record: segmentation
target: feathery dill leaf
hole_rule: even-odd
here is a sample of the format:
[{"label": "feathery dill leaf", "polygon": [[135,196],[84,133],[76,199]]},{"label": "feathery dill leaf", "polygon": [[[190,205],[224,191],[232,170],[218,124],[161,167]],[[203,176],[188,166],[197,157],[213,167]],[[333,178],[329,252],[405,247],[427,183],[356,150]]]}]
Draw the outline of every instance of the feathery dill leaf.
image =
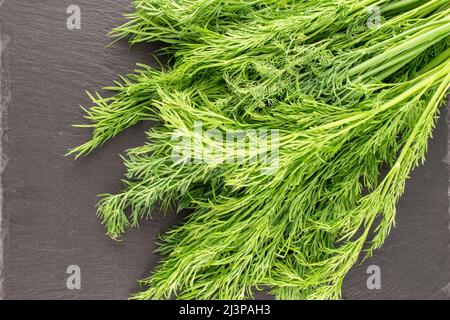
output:
[{"label": "feathery dill leaf", "polygon": [[[116,95],[104,99],[100,94],[90,95],[95,106],[85,110],[89,123],[81,126],[93,129],[92,139],[68,152],[76,156],[85,155],[137,122],[149,119],[158,121],[158,125],[148,130],[149,143],[129,150],[124,158],[127,173],[123,192],[115,195],[105,194],[98,204],[98,214],[111,238],[118,238],[130,227],[137,227],[140,220],[148,218],[155,205],[160,205],[164,211],[190,209],[186,221],[165,234],[158,251],[165,257],[151,275],[142,281],[143,291],[134,295],[133,299],[250,299],[255,289],[266,288],[279,299],[340,299],[343,280],[353,265],[382,245],[395,223],[395,207],[412,169],[423,161],[439,110],[450,85],[450,9],[446,0],[363,0],[300,1],[250,0],[135,0],[135,11],[127,16],[130,21],[110,32],[113,37],[129,39],[130,43],[161,41],[169,45],[164,50],[174,55],[175,63],[164,71],[145,66],[107,88]],[[235,149],[238,158],[230,157],[222,141],[210,136],[196,145],[198,123],[209,132],[244,132],[244,139],[263,147],[255,149]],[[267,175],[267,164],[253,160],[275,152],[277,156],[276,168]],[[259,130],[279,133],[274,144],[264,144],[264,136],[249,134]],[[373,18],[380,20],[374,28],[367,22]]]}]

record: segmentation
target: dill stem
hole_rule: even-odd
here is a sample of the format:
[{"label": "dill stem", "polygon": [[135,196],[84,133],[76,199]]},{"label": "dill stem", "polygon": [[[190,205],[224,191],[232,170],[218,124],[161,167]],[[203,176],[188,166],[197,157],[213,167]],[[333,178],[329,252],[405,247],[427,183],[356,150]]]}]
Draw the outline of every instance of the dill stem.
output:
[{"label": "dill stem", "polygon": [[376,68],[375,68],[359,77],[357,81],[362,82],[367,79],[375,75],[378,75],[374,77],[377,81],[381,81],[395,72],[415,58],[420,54],[426,50],[430,45],[429,43],[426,43],[412,50],[411,50],[405,54],[398,55],[394,59],[390,60]]},{"label": "dill stem", "polygon": [[403,92],[399,95],[385,103],[381,107],[366,111],[360,112],[354,115],[341,120],[331,122],[314,128],[314,130],[326,130],[338,127],[352,122],[358,120],[363,120],[364,123],[369,120],[375,116],[375,115],[388,109],[413,96],[417,93],[423,90],[428,87],[436,81],[449,73],[450,73],[450,64],[448,63],[443,69],[443,70],[427,78],[426,78],[415,84],[407,90]]},{"label": "dill stem", "polygon": [[[448,61],[445,66],[438,72],[428,77],[426,77],[419,82],[414,85],[413,86],[385,104],[380,108],[379,107],[378,111],[383,111],[392,107],[405,100],[428,87],[438,80],[444,76],[448,75],[450,72],[450,61]],[[439,69],[437,66],[435,69]],[[421,75],[418,79],[422,77]]]},{"label": "dill stem", "polygon": [[423,74],[429,71],[434,68],[440,64],[444,61],[450,58],[450,46],[449,48],[436,57],[420,70],[417,73],[418,76]]},{"label": "dill stem", "polygon": [[352,76],[385,62],[385,61],[390,59],[392,57],[402,53],[407,50],[413,47],[426,43],[430,46],[447,37],[450,31],[450,19],[449,22],[442,26],[433,29],[425,33],[411,39],[410,39],[405,42],[370,59],[354,67],[348,71],[347,76]]},{"label": "dill stem", "polygon": [[397,1],[393,3],[391,3],[381,7],[382,12],[385,12],[392,11],[405,8],[405,6],[407,10],[411,5],[415,5],[418,2],[422,2],[425,0],[400,0],[402,1]]},{"label": "dill stem", "polygon": [[450,58],[447,62],[446,68],[444,68],[442,73],[446,76],[439,86],[425,109],[422,116],[415,126],[410,136],[404,146],[401,153],[398,158],[397,162],[397,166],[400,166],[407,153],[414,142],[420,130],[423,123],[429,114],[434,110],[439,107],[440,102],[446,94],[450,84]]},{"label": "dill stem", "polygon": [[423,17],[439,8],[449,0],[431,0],[411,10],[408,10],[399,15],[394,17],[391,21],[394,23],[397,23],[403,20]]},{"label": "dill stem", "polygon": [[448,19],[440,19],[438,20],[432,20],[426,23],[413,28],[409,28],[405,31],[399,34],[389,38],[375,45],[371,49],[383,47],[390,43],[397,44],[402,40],[407,39],[408,36],[413,35],[417,36],[433,30],[440,25],[444,25],[448,23]]},{"label": "dill stem", "polygon": [[[430,17],[429,21],[416,27],[412,27],[399,34],[397,34],[382,41],[370,47],[371,50],[378,48],[383,47],[390,43],[397,43],[408,36],[414,34],[420,34],[419,31],[426,31],[428,27],[431,27],[447,23],[442,18],[437,20],[434,16],[432,19]],[[357,38],[344,44],[342,48],[346,48],[354,46],[364,41],[373,37],[376,37],[379,30],[375,29],[363,34]],[[397,17],[391,19],[387,21],[383,24],[383,29],[391,25],[394,25],[406,19],[405,17]]]}]

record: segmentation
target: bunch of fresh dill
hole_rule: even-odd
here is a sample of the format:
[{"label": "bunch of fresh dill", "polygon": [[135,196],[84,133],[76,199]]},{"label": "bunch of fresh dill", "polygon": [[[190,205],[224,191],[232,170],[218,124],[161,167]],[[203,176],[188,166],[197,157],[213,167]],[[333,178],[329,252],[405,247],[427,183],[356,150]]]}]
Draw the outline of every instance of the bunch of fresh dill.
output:
[{"label": "bunch of fresh dill", "polygon": [[[95,105],[85,112],[90,123],[80,126],[94,129],[92,139],[69,152],[78,156],[86,154],[127,128],[143,120],[157,120],[160,124],[148,131],[148,144],[128,151],[125,161],[128,172],[124,191],[116,195],[104,195],[98,206],[98,212],[110,236],[117,238],[129,227],[148,217],[154,205],[159,204],[164,209],[190,209],[185,223],[167,233],[159,250],[165,257],[149,278],[143,281],[146,289],[133,297],[139,299],[177,298],[182,299],[249,299],[255,289],[266,288],[279,299],[340,299],[344,277],[362,254],[369,255],[384,242],[395,220],[395,206],[411,170],[423,159],[439,109],[450,85],[450,6],[447,0],[312,0],[135,0],[135,11],[128,15],[129,21],[111,32],[118,38],[127,37],[131,43],[162,41],[169,45],[164,49],[174,57],[173,66],[158,70],[144,65],[108,89],[116,93],[111,97],[91,96]],[[239,149],[229,158],[222,140],[209,136],[197,143],[199,122],[204,130],[219,132],[244,132],[244,138],[264,147]],[[276,165],[267,172],[267,163],[253,160],[274,151],[276,146]],[[248,132],[277,132],[276,141],[264,146],[263,137]],[[203,161],[186,161],[201,155]]]}]

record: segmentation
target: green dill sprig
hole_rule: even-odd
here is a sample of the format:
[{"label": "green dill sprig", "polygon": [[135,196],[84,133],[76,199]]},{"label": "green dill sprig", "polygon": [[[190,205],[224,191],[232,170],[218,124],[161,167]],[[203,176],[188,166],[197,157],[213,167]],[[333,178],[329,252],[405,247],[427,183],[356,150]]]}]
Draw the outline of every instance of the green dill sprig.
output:
[{"label": "green dill sprig", "polygon": [[[450,13],[447,1],[439,0],[292,1],[194,0],[179,1],[135,0],[135,11],[128,16],[129,22],[113,30],[112,35],[119,38],[128,37],[131,44],[156,40],[166,42],[175,58],[175,64],[163,71],[144,66],[107,89],[116,93],[111,98],[91,94],[94,106],[86,111],[88,123],[82,126],[94,129],[92,139],[69,152],[77,156],[84,155],[139,121],[150,119],[158,121],[158,125],[148,130],[149,143],[127,151],[124,161],[127,171],[123,193],[102,195],[97,212],[111,238],[118,238],[130,227],[137,227],[140,220],[149,218],[154,205],[160,205],[164,211],[190,209],[186,222],[165,234],[158,250],[165,258],[142,284],[145,288],[134,299],[244,299],[252,297],[255,289],[266,288],[279,299],[340,299],[344,277],[361,256],[368,257],[383,244],[395,222],[395,208],[411,170],[424,159],[428,142],[442,103],[450,85]],[[244,132],[244,140],[265,146],[258,149],[233,148],[233,157],[222,141],[209,136],[199,141],[198,123],[207,132]],[[277,132],[276,143],[266,144],[257,131]],[[257,160],[275,152],[277,156],[275,168],[268,169],[268,163]],[[374,28],[368,27],[367,20],[378,11],[380,24]],[[381,167],[389,168],[382,176]]]}]

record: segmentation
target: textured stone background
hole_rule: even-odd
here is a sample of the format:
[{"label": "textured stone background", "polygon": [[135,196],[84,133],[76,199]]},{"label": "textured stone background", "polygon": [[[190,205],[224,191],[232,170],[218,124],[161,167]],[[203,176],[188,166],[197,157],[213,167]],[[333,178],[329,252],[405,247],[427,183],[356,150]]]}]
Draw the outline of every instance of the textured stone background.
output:
[{"label": "textured stone background", "polygon": [[[1,98],[3,171],[1,176],[2,196],[2,220],[0,236],[3,241],[3,259],[0,259],[1,283],[0,295],[7,299],[126,299],[129,293],[138,289],[136,281],[149,273],[156,265],[159,257],[153,253],[157,236],[180,219],[172,216],[164,219],[155,211],[153,220],[142,224],[140,229],[128,232],[122,242],[114,242],[107,238],[95,215],[96,195],[105,192],[118,192],[121,188],[120,180],[124,171],[119,155],[124,149],[141,144],[144,140],[144,131],[148,123],[129,130],[87,158],[76,161],[62,156],[67,149],[87,139],[89,133],[69,126],[80,122],[82,113],[78,105],[90,105],[83,90],[96,90],[116,79],[116,75],[131,72],[137,61],[152,63],[150,54],[155,47],[141,45],[130,52],[126,43],[121,42],[105,49],[109,41],[104,34],[124,20],[120,14],[128,9],[130,0],[0,0]],[[345,284],[345,297],[349,299],[446,299],[450,297],[450,239],[447,190],[449,176],[446,163],[448,131],[444,115],[439,122],[432,140],[426,165],[415,170],[400,203],[396,228],[383,248],[363,265],[354,268]],[[70,31],[66,27],[66,8],[72,4],[80,5],[82,14],[81,30]],[[79,265],[82,273],[82,290],[67,290],[66,285],[66,268],[70,265]],[[367,290],[367,268],[370,264],[381,267],[382,285],[381,290]]]}]

